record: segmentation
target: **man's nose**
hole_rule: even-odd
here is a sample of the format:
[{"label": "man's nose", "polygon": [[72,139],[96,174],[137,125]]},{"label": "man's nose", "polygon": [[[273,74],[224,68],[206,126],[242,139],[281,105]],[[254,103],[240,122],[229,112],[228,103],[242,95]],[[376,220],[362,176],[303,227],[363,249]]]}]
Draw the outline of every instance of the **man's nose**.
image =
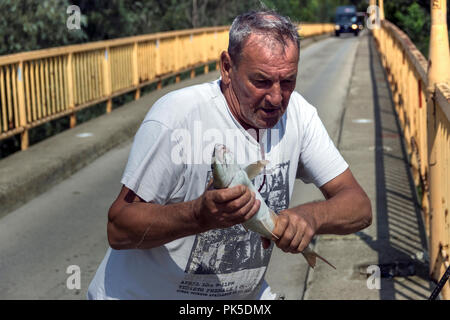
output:
[{"label": "man's nose", "polygon": [[269,92],[266,95],[266,100],[272,105],[278,107],[280,107],[282,103],[282,96],[280,84],[281,83],[275,82],[271,87]]}]

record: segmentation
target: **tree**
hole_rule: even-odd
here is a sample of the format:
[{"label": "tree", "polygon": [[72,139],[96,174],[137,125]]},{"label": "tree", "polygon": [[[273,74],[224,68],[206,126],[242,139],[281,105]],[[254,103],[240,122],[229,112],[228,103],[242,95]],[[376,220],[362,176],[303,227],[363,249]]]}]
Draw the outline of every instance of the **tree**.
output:
[{"label": "tree", "polygon": [[[65,0],[46,0],[38,1],[14,0],[0,0],[0,12],[4,13],[0,22],[0,55],[45,48],[50,47],[82,42],[88,39],[83,30],[68,30],[66,23],[68,16],[66,12],[69,3]],[[82,15],[81,20],[81,26],[85,26],[86,20]]]},{"label": "tree", "polygon": [[423,55],[427,58],[428,54],[429,40],[431,20],[430,13],[430,6],[428,1],[400,0],[396,1],[385,1],[385,12],[386,18],[405,32]]}]

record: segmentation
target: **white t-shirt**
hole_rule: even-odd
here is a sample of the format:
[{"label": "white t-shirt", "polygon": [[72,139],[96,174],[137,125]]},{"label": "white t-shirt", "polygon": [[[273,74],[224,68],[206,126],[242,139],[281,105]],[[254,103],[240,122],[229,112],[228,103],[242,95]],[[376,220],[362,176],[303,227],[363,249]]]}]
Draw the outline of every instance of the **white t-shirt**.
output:
[{"label": "white t-shirt", "polygon": [[[292,93],[287,110],[275,127],[261,132],[259,142],[235,120],[220,89],[220,80],[184,88],[170,93],[159,99],[149,111],[135,136],[131,152],[121,182],[147,202],[152,201],[159,204],[166,204],[189,201],[201,197],[211,174],[210,160],[215,143],[223,143],[233,152],[238,162],[243,167],[263,158],[270,162],[264,171],[252,181],[269,207],[278,212],[288,208],[296,177],[320,187],[346,170],[348,166],[329,137],[314,108],[297,92]],[[229,228],[212,230],[200,234],[184,237],[153,249],[117,250],[109,248],[89,287],[88,299],[273,299],[274,295],[264,280],[264,276],[270,257],[273,245],[267,250],[263,249],[259,235],[251,231],[247,232],[240,224]]]}]

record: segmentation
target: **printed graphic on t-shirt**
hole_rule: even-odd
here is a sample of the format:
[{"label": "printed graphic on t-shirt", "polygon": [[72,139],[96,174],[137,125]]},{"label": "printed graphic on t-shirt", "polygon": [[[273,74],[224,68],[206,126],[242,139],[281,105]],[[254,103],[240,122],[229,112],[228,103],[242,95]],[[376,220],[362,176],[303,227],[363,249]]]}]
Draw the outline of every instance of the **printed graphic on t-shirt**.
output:
[{"label": "printed graphic on t-shirt", "polygon": [[289,175],[290,161],[287,161],[267,170],[266,170],[264,182],[264,174],[260,174],[252,181],[257,190],[258,190],[268,206],[277,213],[288,208],[289,206]]},{"label": "printed graphic on t-shirt", "polygon": [[[191,289],[187,283],[195,282],[183,281],[180,285],[180,292],[188,293],[193,290],[197,291],[209,286],[221,287],[229,283],[230,287],[226,294],[233,294],[242,293],[239,287],[231,286],[229,279],[234,278],[231,273],[245,272],[247,282],[259,282],[260,278],[264,273],[262,268],[266,267],[269,261],[272,247],[266,250],[262,248],[260,235],[251,231],[247,232],[240,224],[229,228],[212,230],[196,236],[193,246],[185,271],[190,280],[189,274],[205,275],[208,283],[198,283]],[[286,162],[278,165],[267,171],[265,181],[262,173],[253,180],[255,187],[260,190],[261,195],[270,208],[276,212],[286,209],[289,205],[289,185],[288,172],[290,163]],[[205,186],[209,180],[212,172],[208,172]],[[221,275],[212,280],[211,275]],[[225,276],[230,273],[230,277]]]},{"label": "printed graphic on t-shirt", "polygon": [[197,235],[193,247],[185,272],[197,274],[222,274],[231,273],[246,269],[253,269],[267,265],[270,258],[270,251],[262,249],[260,236],[253,232],[246,232],[244,228],[240,225],[236,225],[229,228],[223,229],[216,229]]}]

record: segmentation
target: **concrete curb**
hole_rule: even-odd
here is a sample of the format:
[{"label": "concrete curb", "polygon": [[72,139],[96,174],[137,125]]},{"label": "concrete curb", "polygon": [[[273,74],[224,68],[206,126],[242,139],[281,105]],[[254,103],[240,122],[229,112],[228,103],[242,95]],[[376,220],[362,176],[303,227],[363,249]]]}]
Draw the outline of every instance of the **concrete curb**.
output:
[{"label": "concrete curb", "polygon": [[[114,110],[111,114],[106,114],[49,138],[32,146],[28,150],[16,153],[0,161],[0,218],[56,185],[89,164],[108,151],[133,138],[138,128],[151,106],[161,97],[169,92],[183,87],[217,79],[220,75],[216,70],[209,73],[165,87],[160,90],[154,91],[134,101]],[[305,48],[311,44],[329,37],[331,33],[307,38],[301,40],[301,49]],[[77,136],[81,134],[86,134],[84,138]]]}]

